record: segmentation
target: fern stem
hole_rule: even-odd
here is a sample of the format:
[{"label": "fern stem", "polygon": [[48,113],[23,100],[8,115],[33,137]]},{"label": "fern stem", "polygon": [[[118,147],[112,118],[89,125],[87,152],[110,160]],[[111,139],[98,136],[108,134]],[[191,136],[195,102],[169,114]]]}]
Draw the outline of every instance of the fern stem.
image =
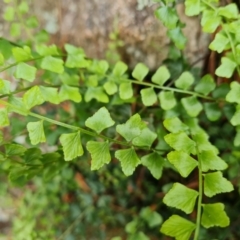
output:
[{"label": "fern stem", "polygon": [[[235,48],[233,40],[227,28],[225,26],[224,28],[224,23],[222,20],[221,26],[223,30],[226,34],[229,40],[231,47],[231,48],[235,62],[237,63],[237,62],[236,49],[235,51],[236,47]],[[218,12],[218,9],[211,4],[207,2],[209,1],[204,0],[201,0],[203,3],[216,12]],[[238,74],[240,74],[240,69],[238,65],[237,65],[236,69],[237,69]]]},{"label": "fern stem", "polygon": [[[6,70],[18,65],[20,62],[18,61],[15,62],[5,67],[0,69],[0,73],[5,71]],[[33,58],[22,61],[23,62],[29,62],[38,60],[44,58],[44,56],[40,56],[40,57]]]},{"label": "fern stem", "polygon": [[198,159],[199,167],[198,165],[199,182],[199,193],[197,209],[197,213],[196,228],[194,236],[194,240],[198,240],[200,228],[201,222],[201,215],[202,201],[203,189],[202,172],[201,162],[199,157],[199,153],[198,155]]},{"label": "fern stem", "polygon": [[[29,111],[30,112],[22,112],[22,114],[19,110],[17,113],[25,116],[28,115],[34,117],[43,121],[49,122],[56,125],[61,126],[65,128],[70,129],[74,131],[79,131],[82,133],[89,135],[93,137],[98,137],[113,143],[121,145],[127,147],[133,147],[133,145],[129,142],[125,141],[121,141],[105,136],[106,135],[95,133],[97,132],[90,131],[81,127],[79,127],[64,123],[50,118],[46,117],[40,115]],[[162,152],[162,149],[152,148],[147,147],[143,146],[134,146],[134,148],[139,149],[150,151],[157,151]],[[0,99],[0,104],[2,104],[8,106],[14,107],[13,105],[7,102]],[[14,110],[15,109],[11,110],[14,111]]]},{"label": "fern stem", "polygon": [[[11,64],[10,64],[3,68],[0,68],[0,73],[5,71],[6,70],[16,66],[20,63],[23,62],[25,63],[39,60],[44,58],[45,57],[47,56],[39,56],[37,57],[36,57],[24,60],[25,61],[17,61]],[[64,54],[59,54],[57,55],[52,55],[50,56],[57,57],[65,57],[68,55]]]},{"label": "fern stem", "polygon": [[[42,116],[38,114],[30,112],[28,115],[29,115],[42,120],[45,121],[52,123],[56,125],[60,126],[76,131],[82,130],[81,128],[67,124],[65,124],[65,123],[54,120],[47,117]],[[88,134],[90,135],[89,132]],[[93,133],[92,134],[93,136]]]},{"label": "fern stem", "polygon": [[204,99],[211,100],[215,100],[214,98],[203,95],[196,92],[189,91],[175,88],[169,87],[161,86],[154,84],[146,82],[142,82],[135,80],[130,80],[126,79],[126,81],[139,85],[147,86],[152,87],[157,89],[166,90],[170,91],[177,92],[184,94],[193,95]]},{"label": "fern stem", "polygon": [[31,86],[29,87],[28,87],[20,89],[17,90],[7,94],[0,95],[0,99],[11,96],[12,95],[27,91],[28,90],[33,87]]},{"label": "fern stem", "polygon": [[[227,29],[226,27],[225,29],[222,23],[222,27],[228,38],[231,46],[231,48],[235,62],[237,62],[237,60],[236,49],[235,51],[236,47],[234,45],[233,39],[232,38],[228,30]],[[238,74],[240,75],[240,69],[238,65],[237,64],[237,68],[236,66]]]},{"label": "fern stem", "polygon": [[202,2],[203,3],[213,10],[216,11],[217,11],[217,8],[207,1],[205,0],[201,0]]},{"label": "fern stem", "polygon": [[[102,134],[98,134],[94,132],[90,131],[80,127],[75,126],[61,122],[51,119],[47,117],[42,116],[38,114],[30,112],[30,113],[27,114],[29,115],[42,120],[45,121],[49,122],[62,127],[70,129],[74,131],[79,131],[82,133],[95,137],[99,137],[110,142],[112,142],[123,146],[132,147],[132,146],[130,143],[116,140],[106,136]],[[138,147],[136,148],[147,150],[153,150],[145,147],[144,147]],[[156,150],[157,152],[157,149]]]},{"label": "fern stem", "polygon": [[[141,82],[136,80],[130,79],[132,80],[126,79],[124,80],[126,81],[134,84],[151,87],[157,89],[170,91],[177,92],[184,94],[186,94],[195,96],[208,100],[213,101],[217,100],[213,98],[208,96],[206,96],[201,94],[193,91],[189,91],[175,88],[164,86],[160,86],[156,84],[145,82]],[[17,61],[1,69],[0,68],[0,73],[3,72],[8,69],[16,66],[20,63]],[[45,57],[46,56],[38,56],[40,57],[33,58],[26,60],[22,61],[25,62],[29,62],[39,60]],[[62,57],[67,56],[64,54],[60,54],[55,57]],[[107,75],[104,77],[108,77]],[[4,96],[5,98],[5,95]]]}]

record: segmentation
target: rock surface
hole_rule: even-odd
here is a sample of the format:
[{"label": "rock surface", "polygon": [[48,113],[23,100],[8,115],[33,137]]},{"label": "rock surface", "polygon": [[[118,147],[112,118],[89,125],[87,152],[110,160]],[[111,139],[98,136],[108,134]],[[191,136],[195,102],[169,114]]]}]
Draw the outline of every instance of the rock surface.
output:
[{"label": "rock surface", "polygon": [[[166,30],[159,20],[154,17],[154,10],[158,6],[149,3],[151,1],[145,0],[146,5],[139,5],[144,1],[136,0],[61,0],[56,1],[46,0],[40,1],[33,1],[32,11],[36,13],[42,24],[48,31],[54,34],[52,41],[62,45],[67,42],[80,46],[84,49],[89,57],[96,58],[105,58],[110,42],[109,33],[118,32],[118,39],[123,41],[124,46],[117,48],[122,60],[126,62],[132,69],[138,62],[142,62],[152,69],[156,69],[161,63],[168,53],[169,40],[166,36]],[[186,52],[190,62],[194,62],[206,54],[208,39],[201,31],[198,18],[189,18],[184,15],[184,5],[179,3],[177,8],[181,19],[186,25],[184,32],[188,39]]]}]

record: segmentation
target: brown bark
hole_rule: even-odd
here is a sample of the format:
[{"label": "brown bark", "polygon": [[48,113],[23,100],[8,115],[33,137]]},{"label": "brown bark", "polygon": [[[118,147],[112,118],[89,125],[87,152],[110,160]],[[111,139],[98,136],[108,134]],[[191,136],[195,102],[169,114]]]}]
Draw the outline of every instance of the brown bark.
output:
[{"label": "brown bark", "polygon": [[[43,0],[39,1],[32,1],[32,5],[31,13],[35,12],[42,25],[55,35],[52,41],[57,43],[58,45],[62,45],[67,42],[84,48],[88,56],[94,58],[105,58],[110,41],[109,34],[115,31],[119,31],[119,39],[123,41],[124,46],[117,49],[122,59],[132,68],[139,62],[143,62],[153,70],[157,68],[166,57],[168,52],[169,40],[166,36],[166,30],[159,20],[154,17],[154,11],[158,5],[145,6],[142,10],[138,10],[138,0],[58,0],[54,1],[48,0]],[[206,54],[208,42],[208,38],[202,33],[198,18],[189,18],[184,15],[184,8],[183,4],[178,4],[177,8],[182,22],[186,23],[186,27],[183,29],[188,41],[185,52],[191,64],[196,61]]]}]

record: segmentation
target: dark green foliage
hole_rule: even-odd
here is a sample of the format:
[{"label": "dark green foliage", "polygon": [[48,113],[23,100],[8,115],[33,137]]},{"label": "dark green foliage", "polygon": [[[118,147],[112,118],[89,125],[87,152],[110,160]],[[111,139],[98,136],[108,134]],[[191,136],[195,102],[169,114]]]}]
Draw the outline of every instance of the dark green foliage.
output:
[{"label": "dark green foliage", "polygon": [[[186,39],[182,32],[183,25],[178,17],[174,0],[160,1],[154,15],[168,28],[167,34],[175,47],[170,47],[169,58],[152,74],[151,82],[148,78],[149,68],[142,63],[138,63],[133,70],[128,70],[128,66],[119,60],[113,66],[106,61],[87,58],[83,49],[66,43],[62,51],[56,46],[46,44],[47,35],[41,31],[31,40],[31,28],[36,28],[38,23],[34,16],[28,16],[29,7],[27,1],[22,1],[17,7],[11,0],[4,13],[4,20],[11,22],[11,35],[20,39],[22,28],[30,38],[18,44],[0,38],[0,72],[4,73],[5,79],[0,79],[0,155],[0,173],[8,175],[10,184],[27,189],[13,228],[15,240],[32,239],[77,239],[81,236],[85,239],[107,239],[110,235],[112,240],[126,239],[132,240],[162,239],[162,233],[180,240],[221,238],[222,231],[227,239],[238,239],[240,232],[233,227],[238,224],[239,198],[240,116],[240,83],[236,80],[229,84],[216,82],[210,74],[201,77],[186,62],[180,52],[185,47]],[[203,32],[212,33],[218,28],[222,28],[208,47],[219,53],[228,50],[215,72],[217,76],[231,79],[235,72],[240,73],[239,13],[235,3],[219,7],[217,1],[193,0],[185,0],[186,15],[191,16],[200,15]],[[16,80],[17,90],[12,91],[12,73]],[[40,190],[35,192],[28,189],[31,183]],[[119,226],[125,229],[126,234],[119,232]],[[227,228],[219,232],[212,227]],[[117,234],[105,235],[111,230]],[[26,22],[18,22],[25,17]],[[135,86],[142,86],[140,90]]]}]

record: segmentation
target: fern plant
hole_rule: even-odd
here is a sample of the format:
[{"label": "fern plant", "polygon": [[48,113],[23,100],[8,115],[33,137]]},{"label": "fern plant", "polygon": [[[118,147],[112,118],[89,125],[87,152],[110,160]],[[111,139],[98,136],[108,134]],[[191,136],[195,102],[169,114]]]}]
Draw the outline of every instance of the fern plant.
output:
[{"label": "fern plant", "polygon": [[[178,182],[174,183],[162,200],[166,205],[180,210],[189,215],[196,209],[196,219],[174,214],[163,223],[160,230],[162,233],[180,240],[188,240],[194,234],[194,240],[199,239],[201,225],[205,228],[216,227],[227,227],[230,221],[221,202],[213,202],[207,199],[221,193],[233,191],[233,184],[221,173],[229,166],[219,155],[221,151],[209,141],[210,136],[199,124],[199,115],[204,115],[211,123],[225,117],[221,107],[227,103],[236,107],[236,111],[229,117],[229,121],[236,129],[235,146],[239,148],[240,102],[240,84],[235,80],[229,85],[216,85],[214,78],[209,74],[199,77],[186,69],[178,77],[174,78],[166,65],[160,66],[149,80],[149,68],[142,63],[138,63],[132,71],[128,71],[128,66],[119,60],[112,68],[105,60],[89,59],[81,48],[66,43],[63,51],[54,45],[47,45],[36,40],[34,44],[17,45],[5,40],[1,39],[0,70],[8,79],[0,79],[0,102],[2,107],[0,111],[0,127],[11,126],[12,118],[17,114],[29,119],[26,126],[31,146],[21,145],[5,139],[2,130],[0,140],[2,148],[0,160],[8,163],[6,168],[9,174],[9,180],[15,185],[23,185],[36,175],[43,173],[50,177],[66,166],[67,161],[79,159],[87,151],[91,157],[91,170],[98,170],[114,158],[119,160],[123,173],[129,177],[140,164],[146,167],[156,179],[161,178],[163,170],[168,165],[186,179],[191,174],[198,174],[198,191]],[[221,65],[215,70],[218,77],[231,78],[235,71],[239,72],[240,63],[238,59],[239,49],[238,33],[239,13],[236,5],[232,4],[222,7],[217,7],[217,1],[185,0],[186,15],[192,16],[201,14],[201,22],[204,32],[212,33],[219,27],[221,28],[208,48],[219,53],[227,51],[221,60]],[[50,118],[39,112],[39,107],[47,107],[49,103],[58,106],[67,100],[83,105],[94,100],[102,105],[96,112],[77,125]],[[168,35],[178,49],[183,49],[186,42],[181,30],[183,26],[178,17],[175,8],[175,1],[155,1],[161,4],[154,14],[160,19],[168,29]],[[109,105],[138,104],[140,98],[143,106],[142,110],[161,107],[163,127],[170,133],[157,132],[155,127],[161,124],[155,119],[153,124],[142,118],[140,113],[134,113],[122,122],[117,122],[110,110]],[[52,126],[64,129],[59,138],[60,145],[55,152],[42,153],[40,146],[45,142]],[[28,6],[24,0],[16,10],[12,7],[7,7],[4,16],[6,21],[15,21],[13,12],[17,11],[19,18],[27,12]],[[12,22],[13,36],[22,25],[29,32],[25,23],[16,26]],[[12,90],[11,74],[17,81],[17,88]],[[150,239],[141,232],[137,239]],[[135,86],[141,87],[139,94],[135,93]]]}]

